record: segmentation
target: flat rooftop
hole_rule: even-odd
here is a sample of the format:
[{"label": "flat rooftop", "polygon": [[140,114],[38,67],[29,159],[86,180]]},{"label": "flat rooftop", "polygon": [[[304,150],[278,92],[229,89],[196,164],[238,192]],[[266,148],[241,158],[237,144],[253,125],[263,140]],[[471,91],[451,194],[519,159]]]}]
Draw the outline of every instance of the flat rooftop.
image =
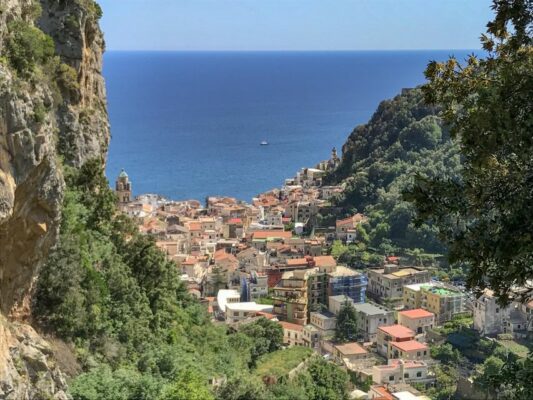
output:
[{"label": "flat rooftop", "polygon": [[385,308],[369,303],[357,303],[352,306],[358,311],[370,316],[377,315],[381,315],[386,314],[392,312]]},{"label": "flat rooftop", "polygon": [[411,319],[423,318],[430,317],[434,317],[434,314],[423,309],[414,309],[412,310],[408,310],[399,312],[398,315],[401,315]]},{"label": "flat rooftop", "polygon": [[399,350],[408,352],[411,351],[417,351],[428,350],[428,346],[415,340],[408,340],[410,341],[396,342],[389,342],[391,346],[392,346],[399,349]]},{"label": "flat rooftop", "polygon": [[457,290],[453,290],[446,288],[438,286],[436,286],[422,285],[421,288],[430,292],[436,294],[440,296],[457,296],[462,294],[461,292]]},{"label": "flat rooftop", "polygon": [[352,343],[348,343],[340,345],[336,345],[335,347],[338,351],[344,355],[352,355],[367,354],[368,352],[367,350],[362,347],[362,346],[355,342],[350,342]]},{"label": "flat rooftop", "polygon": [[415,336],[415,332],[408,328],[401,325],[395,324],[397,325],[383,326],[378,327],[378,330],[380,330],[391,336],[398,338],[408,338],[413,337]]},{"label": "flat rooftop", "polygon": [[410,289],[414,291],[420,291],[420,290],[422,286],[426,287],[430,287],[435,285],[434,283],[430,282],[428,283],[420,283],[416,284],[404,285],[404,288],[406,288]]},{"label": "flat rooftop", "polygon": [[344,266],[337,266],[335,270],[335,271],[329,273],[327,274],[334,277],[351,276],[357,276],[362,275],[360,272],[356,271]]},{"label": "flat rooftop", "polygon": [[323,311],[319,312],[311,312],[310,314],[317,317],[321,319],[325,319],[334,318],[337,316],[333,313],[328,311]]},{"label": "flat rooftop", "polygon": [[238,303],[227,303],[226,306],[226,310],[239,311],[261,311],[265,312],[272,311],[273,307],[272,305],[256,304],[258,303],[252,302],[240,302]]}]

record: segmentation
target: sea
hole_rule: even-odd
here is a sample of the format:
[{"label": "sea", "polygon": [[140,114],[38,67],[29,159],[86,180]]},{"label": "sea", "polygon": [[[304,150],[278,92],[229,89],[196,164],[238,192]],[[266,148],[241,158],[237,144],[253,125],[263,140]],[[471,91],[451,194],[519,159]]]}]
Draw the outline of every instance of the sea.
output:
[{"label": "sea", "polygon": [[109,52],[105,54],[104,65],[112,136],[106,173],[112,185],[122,168],[126,170],[132,183],[134,194],[156,193],[175,200],[202,199],[211,195],[231,196],[248,202],[258,194],[282,185],[285,179],[293,176],[301,168],[315,166],[319,161],[329,159],[333,146],[340,150],[351,130],[369,119],[381,101],[399,94],[402,88],[412,88],[425,82],[423,72],[429,60],[446,60],[451,54],[463,60],[472,50],[434,51],[285,52]]}]

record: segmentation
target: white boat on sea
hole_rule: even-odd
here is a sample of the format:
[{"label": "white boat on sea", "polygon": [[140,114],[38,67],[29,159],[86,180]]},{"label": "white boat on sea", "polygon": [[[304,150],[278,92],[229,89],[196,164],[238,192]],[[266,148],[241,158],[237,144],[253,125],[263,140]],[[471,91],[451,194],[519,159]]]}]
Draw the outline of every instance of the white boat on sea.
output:
[{"label": "white boat on sea", "polygon": [[260,145],[263,146],[270,144],[266,141],[264,140],[260,142]]}]

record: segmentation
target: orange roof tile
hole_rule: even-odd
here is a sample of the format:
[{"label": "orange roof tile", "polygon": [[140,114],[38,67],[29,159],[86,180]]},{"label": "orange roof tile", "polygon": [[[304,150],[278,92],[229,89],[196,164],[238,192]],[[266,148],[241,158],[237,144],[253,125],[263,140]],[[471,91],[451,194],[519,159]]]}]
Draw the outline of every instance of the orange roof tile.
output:
[{"label": "orange roof tile", "polygon": [[382,400],[380,399],[389,400],[394,400],[394,399],[391,393],[383,386],[372,386],[371,389],[378,394],[383,397],[377,398],[372,399],[374,400]]},{"label": "orange roof tile", "polygon": [[335,260],[332,256],[318,256],[314,257],[315,264],[317,267],[336,266],[337,264]]},{"label": "orange roof tile", "polygon": [[201,230],[201,223],[199,222],[189,222],[188,225],[190,231],[196,231]]},{"label": "orange roof tile", "polygon": [[340,345],[336,345],[335,348],[340,352],[345,355],[364,354],[368,353],[368,351],[362,347],[362,346],[355,342],[350,342],[352,343],[348,343]]},{"label": "orange roof tile", "polygon": [[408,340],[410,341],[396,342],[390,342],[390,344],[394,347],[398,348],[400,350],[408,352],[410,351],[427,350],[428,350],[428,346],[415,340]]},{"label": "orange roof tile", "polygon": [[304,265],[308,265],[308,260],[304,258],[297,258],[295,259],[289,259],[286,261],[288,266],[295,266]]},{"label": "orange roof tile", "polygon": [[282,327],[283,329],[297,331],[303,331],[303,325],[298,325],[296,324],[283,321],[279,321],[279,323]]},{"label": "orange roof tile", "polygon": [[406,317],[412,319],[422,318],[429,317],[434,317],[434,314],[423,309],[414,309],[412,310],[402,311],[398,313],[398,314]]},{"label": "orange roof tile", "polygon": [[292,237],[292,232],[288,231],[274,230],[266,230],[262,231],[257,231],[253,233],[253,239],[261,239],[274,238],[278,238],[287,239]]},{"label": "orange roof tile", "polygon": [[229,260],[233,261],[237,261],[237,259],[233,254],[229,253],[226,252],[225,249],[219,249],[214,253],[213,257],[215,261]]},{"label": "orange roof tile", "polygon": [[382,326],[378,327],[378,330],[380,330],[396,338],[410,338],[415,336],[415,332],[408,328],[401,325],[395,324],[397,325],[386,326]]}]

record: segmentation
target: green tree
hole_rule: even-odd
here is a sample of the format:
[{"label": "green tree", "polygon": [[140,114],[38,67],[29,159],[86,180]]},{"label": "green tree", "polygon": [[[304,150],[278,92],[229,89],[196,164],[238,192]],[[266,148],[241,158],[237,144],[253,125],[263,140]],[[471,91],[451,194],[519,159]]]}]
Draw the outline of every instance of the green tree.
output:
[{"label": "green tree", "polygon": [[[449,258],[451,262],[465,262],[470,268],[467,281],[468,287],[478,291],[489,286],[503,303],[514,295],[513,288],[522,286],[533,277],[531,266],[533,247],[533,149],[532,133],[533,129],[533,37],[532,33],[533,3],[527,0],[495,0],[492,7],[495,12],[495,19],[487,24],[487,34],[482,35],[482,46],[489,56],[481,59],[473,55],[462,64],[453,57],[443,63],[431,62],[425,72],[429,82],[423,88],[427,102],[443,106],[442,116],[451,128],[451,134],[459,144],[462,158],[462,171],[459,179],[444,177],[418,177],[416,187],[407,198],[416,202],[421,220],[432,220],[438,224],[441,238],[449,245]],[[533,294],[531,289],[522,294],[522,298],[530,298]]]},{"label": "green tree", "polygon": [[158,397],[160,382],[152,377],[143,375],[131,368],[122,368],[112,371],[108,365],[103,365],[98,367],[90,372],[82,374],[70,384],[70,393],[74,400],[152,400]]},{"label": "green tree", "polygon": [[430,351],[431,357],[435,359],[440,361],[445,364],[458,365],[462,358],[460,352],[456,349],[449,343],[446,343],[441,345],[436,346],[432,346]]},{"label": "green tree", "polygon": [[342,255],[348,251],[347,246],[343,245],[343,243],[339,240],[335,240],[332,245],[331,251],[331,255],[337,259],[342,256]]},{"label": "green tree", "polygon": [[427,393],[430,398],[436,400],[450,400],[454,398],[457,386],[457,382],[459,377],[458,373],[456,369],[450,366],[443,365],[441,366],[438,365],[433,368],[433,371],[436,379],[435,386],[429,389]]},{"label": "green tree", "polygon": [[348,398],[347,387],[348,387],[349,377],[345,371],[337,366],[322,359],[314,359],[308,366],[306,374],[301,375],[298,380],[299,384],[306,388],[309,399],[316,400],[343,400]]},{"label": "green tree", "polygon": [[418,121],[416,121],[401,131],[399,137],[400,137],[400,141],[403,147],[408,150],[420,150],[426,148],[433,148],[442,140],[442,132],[439,123],[440,122],[436,116],[428,116]]},{"label": "green tree", "polygon": [[226,287],[226,281],[225,276],[219,266],[214,266],[212,270],[213,276],[213,291],[214,295],[216,295],[220,289],[225,289]]},{"label": "green tree", "polygon": [[358,336],[358,332],[357,315],[356,311],[351,302],[346,301],[339,312],[337,318],[337,322],[335,332],[335,340],[339,342],[347,342],[356,340]]},{"label": "green tree", "polygon": [[157,398],[160,400],[215,400],[212,392],[208,389],[207,384],[200,375],[191,371],[185,371],[178,375],[175,382],[164,387],[161,395]]},{"label": "green tree", "polygon": [[261,355],[275,351],[281,348],[283,341],[283,330],[280,324],[269,320],[265,318],[260,318],[259,320],[245,325],[240,329],[240,333],[244,334],[252,340],[251,355],[251,360],[253,366],[257,360]]},{"label": "green tree", "polygon": [[479,387],[487,391],[487,394],[498,389],[502,381],[502,370],[504,366],[504,361],[499,358],[494,356],[489,356],[484,362],[481,367],[480,375],[476,377],[475,382]]}]

